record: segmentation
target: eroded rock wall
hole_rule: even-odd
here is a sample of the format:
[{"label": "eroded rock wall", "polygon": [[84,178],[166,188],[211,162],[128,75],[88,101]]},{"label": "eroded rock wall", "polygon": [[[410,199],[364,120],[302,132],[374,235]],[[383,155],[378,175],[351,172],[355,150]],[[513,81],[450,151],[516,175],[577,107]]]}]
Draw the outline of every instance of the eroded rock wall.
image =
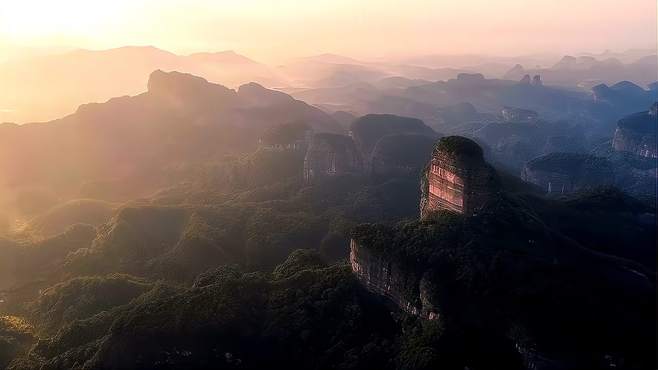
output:
[{"label": "eroded rock wall", "polygon": [[[445,138],[447,143],[455,142],[456,151],[450,148],[451,144],[445,147],[441,146],[444,141],[440,141],[434,151],[430,163],[426,168],[421,186],[421,202],[420,207],[421,219],[438,210],[448,210],[460,213],[471,215],[481,209],[497,190],[497,177],[495,171],[483,160],[481,148],[471,140],[458,137]],[[459,146],[464,147],[460,151]]]},{"label": "eroded rock wall", "polygon": [[351,173],[359,173],[363,171],[362,161],[354,143],[350,137],[342,135],[324,133],[313,135],[304,160],[304,180],[308,183],[312,183],[321,179],[327,177]]},{"label": "eroded rock wall", "polygon": [[645,134],[622,128],[617,128],[613,140],[613,147],[615,151],[629,152],[643,157],[652,158],[658,158],[658,153],[656,145],[656,135]]},{"label": "eroded rock wall", "polygon": [[428,320],[434,320],[439,318],[437,310],[430,304],[426,290],[420,276],[415,275],[413,269],[404,269],[400,264],[370,250],[365,246],[359,245],[355,240],[351,240],[350,247],[350,263],[353,271],[359,281],[370,291],[388,299],[406,313],[418,316]]},{"label": "eroded rock wall", "polygon": [[628,116],[620,120],[617,125],[612,144],[615,151],[628,152],[647,158],[658,158],[657,140],[658,118],[658,102],[650,107],[649,111],[636,113]]},{"label": "eroded rock wall", "polygon": [[611,163],[604,158],[585,154],[567,153],[552,153],[534,159],[526,164],[521,175],[523,180],[534,184],[542,188],[549,194],[563,194],[601,186],[612,185],[615,180],[615,174]]}]

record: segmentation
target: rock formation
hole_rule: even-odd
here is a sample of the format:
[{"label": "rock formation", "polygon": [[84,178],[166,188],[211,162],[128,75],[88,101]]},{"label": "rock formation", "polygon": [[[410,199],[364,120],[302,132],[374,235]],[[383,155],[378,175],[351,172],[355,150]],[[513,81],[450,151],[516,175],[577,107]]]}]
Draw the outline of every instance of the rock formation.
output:
[{"label": "rock formation", "polygon": [[457,80],[464,82],[476,83],[477,84],[484,82],[486,80],[483,74],[479,73],[461,73],[457,75]]},{"label": "rock formation", "polygon": [[[645,268],[633,262],[602,255],[577,244],[573,230],[564,234],[556,229],[567,215],[561,213],[567,203],[579,211],[569,214],[578,218],[566,222],[575,224],[596,220],[601,209],[587,210],[572,201],[541,200],[537,205],[532,200],[515,196],[482,157],[482,150],[475,142],[462,137],[452,136],[441,139],[436,145],[422,185],[421,219],[394,225],[362,224],[352,229],[350,247],[350,265],[359,282],[369,291],[398,307],[401,312],[435,322],[447,330],[468,327],[472,332],[465,336],[478,339],[494,334],[497,339],[487,343],[487,349],[498,354],[508,350],[518,365],[500,367],[534,369],[600,368],[599,363],[611,367],[637,357],[634,349],[626,351],[628,340],[640,343],[654,335],[653,330],[634,317],[654,317],[654,287]],[[576,184],[605,177],[605,159],[577,154],[558,154],[529,165],[535,171],[557,172],[556,167],[566,168],[569,175],[582,172],[586,178],[576,178]],[[591,206],[602,199],[596,194],[595,201],[585,200]],[[592,337],[592,327],[602,334]],[[499,344],[501,349],[493,351],[491,346]],[[620,298],[624,300],[624,305],[615,304]],[[625,204],[614,200],[611,204]]]},{"label": "rock formation", "polygon": [[314,134],[312,138],[304,160],[304,179],[306,183],[313,183],[325,177],[354,173],[360,173],[363,169],[362,161],[354,143],[351,138],[343,135],[324,133]]},{"label": "rock formation", "polygon": [[548,194],[562,194],[569,193],[591,188],[613,184],[614,180],[614,172],[612,166],[609,161],[603,158],[585,154],[567,153],[552,153],[536,158],[527,163],[522,172],[522,178],[526,181],[537,185],[545,190]]},{"label": "rock formation", "polygon": [[[520,64],[516,64],[515,66],[508,71],[503,75],[503,79],[508,80],[518,80],[527,75],[525,68]],[[528,84],[530,81],[530,77],[528,74]]]},{"label": "rock formation", "polygon": [[350,133],[366,164],[370,163],[372,152],[379,140],[385,136],[397,134],[422,134],[434,138],[437,136],[436,132],[426,125],[420,119],[384,114],[369,114],[358,119],[352,123]]},{"label": "rock formation", "polygon": [[415,179],[429,160],[435,140],[434,138],[419,134],[399,134],[385,136],[377,142],[371,156],[370,173],[375,176],[392,177],[413,175]]},{"label": "rock formation", "polygon": [[483,152],[479,145],[467,138],[456,136],[441,138],[434,148],[429,166],[425,170],[421,185],[421,193],[420,214],[423,219],[437,210],[445,209],[466,214],[474,214],[485,205],[487,201],[497,190],[497,177],[495,171],[484,161]]},{"label": "rock formation", "polygon": [[533,77],[532,84],[534,86],[543,86],[543,81],[542,83],[541,77],[540,75],[536,75]]},{"label": "rock formation", "polygon": [[430,285],[428,279],[421,279],[419,284],[416,276],[395,261],[388,259],[384,256],[372,252],[362,246],[352,238],[350,245],[350,264],[356,276],[367,289],[388,299],[406,313],[430,320],[438,319],[438,313],[430,301],[428,289]]},{"label": "rock formation", "polygon": [[531,81],[531,78],[529,74],[525,74],[523,78],[521,79],[520,84],[526,85],[530,85]]},{"label": "rock formation", "polygon": [[657,145],[656,140],[657,140],[658,118],[657,113],[658,107],[658,103],[654,103],[648,111],[633,114],[622,119],[618,122],[612,145],[615,151],[624,152],[629,152],[643,157],[654,158],[658,157]]},{"label": "rock formation", "polygon": [[646,90],[639,86],[629,81],[622,81],[611,86],[604,84],[600,84],[592,87],[593,96],[596,101],[600,102],[604,102],[611,105],[615,108],[624,113],[644,110],[648,106],[654,103],[658,98],[658,90]]},{"label": "rock formation", "polygon": [[523,122],[533,122],[537,120],[539,116],[537,112],[531,110],[525,109],[506,106],[501,110],[501,114],[505,122],[514,122],[518,123]]}]

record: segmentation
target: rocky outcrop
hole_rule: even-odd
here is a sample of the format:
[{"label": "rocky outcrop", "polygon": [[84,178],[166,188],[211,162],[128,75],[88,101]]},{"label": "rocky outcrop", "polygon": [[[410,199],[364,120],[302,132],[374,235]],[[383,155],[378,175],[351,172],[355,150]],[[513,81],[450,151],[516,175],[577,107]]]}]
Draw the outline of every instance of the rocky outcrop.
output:
[{"label": "rocky outcrop", "polygon": [[531,83],[531,78],[529,74],[525,74],[523,78],[520,80],[520,84],[525,85],[530,85]]},{"label": "rocky outcrop", "polygon": [[600,84],[592,87],[593,97],[598,102],[603,102],[609,104],[620,112],[628,113],[629,112],[640,111],[644,109],[655,102],[658,96],[655,90],[646,90],[639,86],[629,81],[623,81],[610,86],[604,84]]},{"label": "rocky outcrop", "polygon": [[355,173],[361,173],[363,169],[362,161],[354,143],[351,138],[343,135],[323,133],[313,135],[304,160],[304,179],[306,183],[313,183],[326,177]]},{"label": "rocky outcrop", "polygon": [[530,77],[526,72],[525,68],[520,64],[516,64],[515,66],[508,71],[503,75],[503,79],[508,80],[517,80],[521,79],[523,83],[524,79],[525,81],[525,77],[527,74],[527,82],[529,85],[530,81]]},{"label": "rocky outcrop", "polygon": [[399,176],[406,176],[413,175],[416,179],[428,161],[430,157],[435,140],[434,138],[419,134],[399,134],[385,136],[377,142],[371,156],[370,173],[374,176],[392,177]]},{"label": "rocky outcrop", "polygon": [[457,80],[468,83],[472,83],[479,84],[485,81],[486,80],[483,74],[477,73],[461,73],[457,75]]},{"label": "rocky outcrop", "polygon": [[567,153],[551,153],[532,160],[525,165],[522,174],[523,180],[537,185],[550,194],[564,194],[601,186],[614,184],[614,173],[613,168],[609,161],[603,158],[585,154]]},{"label": "rocky outcrop", "polygon": [[643,157],[652,158],[658,158],[657,143],[658,115],[657,117],[658,103],[654,103],[648,111],[633,114],[622,119],[618,122],[612,145],[615,151],[624,152],[629,152]]},{"label": "rocky outcrop", "polygon": [[505,122],[513,122],[517,123],[526,122],[533,122],[537,120],[539,116],[537,112],[531,110],[525,109],[506,106],[501,110],[501,114]]},{"label": "rocky outcrop", "polygon": [[350,245],[350,264],[354,273],[362,284],[370,291],[388,299],[403,311],[409,314],[421,317],[428,320],[435,320],[439,318],[437,310],[430,301],[429,294],[429,282],[427,278],[423,279],[415,275],[413,270],[404,268],[399,264],[361,245],[352,238]]},{"label": "rocky outcrop", "polygon": [[422,178],[420,212],[422,219],[436,211],[444,209],[466,214],[474,214],[485,205],[488,199],[497,192],[498,186],[497,176],[494,169],[484,161],[483,152],[479,145],[467,138],[456,136],[444,137],[435,145],[430,163],[427,167]]},{"label": "rocky outcrop", "polygon": [[436,138],[436,132],[422,122],[424,121],[418,119],[386,114],[371,114],[361,117],[352,123],[350,133],[356,144],[366,164],[370,163],[372,152],[379,140],[388,135],[403,134],[422,134],[431,137]]}]

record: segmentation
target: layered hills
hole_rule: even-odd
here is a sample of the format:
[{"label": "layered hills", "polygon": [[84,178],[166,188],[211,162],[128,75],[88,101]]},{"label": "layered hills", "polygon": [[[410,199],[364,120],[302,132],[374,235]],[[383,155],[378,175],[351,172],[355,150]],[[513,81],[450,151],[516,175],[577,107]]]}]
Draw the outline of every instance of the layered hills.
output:
[{"label": "layered hills", "polygon": [[[630,197],[640,189],[655,183],[655,159],[645,151],[656,109],[634,114],[615,123],[630,100],[595,100],[593,96],[533,82],[493,80],[478,74],[463,74],[445,82],[427,83],[406,79],[331,88],[330,94],[351,91],[346,101],[358,96],[358,106],[381,114],[338,111],[330,114],[282,92],[251,82],[232,89],[186,73],[152,71],[144,93],[81,106],[74,114],[46,123],[0,126],[0,200],[3,204],[0,234],[0,365],[10,369],[239,368],[342,369],[594,369],[655,367],[655,202]],[[614,88],[634,102],[647,99],[651,92],[624,84]],[[301,63],[362,64],[333,54]],[[196,56],[238,65],[246,61],[231,54]]]},{"label": "layered hills", "polygon": [[126,199],[155,190],[174,172],[195,161],[213,161],[229,154],[249,152],[257,147],[257,139],[263,131],[273,126],[293,122],[305,122],[314,130],[320,132],[340,132],[341,128],[331,117],[319,110],[280,92],[268,90],[255,83],[242,86],[236,91],[191,75],[175,72],[167,73],[158,70],[152,73],[148,82],[148,91],[137,96],[114,98],[106,102],[83,105],[73,114],[48,123],[0,126],[0,172],[4,181],[0,187],[26,189],[45,185],[58,192],[64,191],[73,196],[92,196],[104,199]]}]

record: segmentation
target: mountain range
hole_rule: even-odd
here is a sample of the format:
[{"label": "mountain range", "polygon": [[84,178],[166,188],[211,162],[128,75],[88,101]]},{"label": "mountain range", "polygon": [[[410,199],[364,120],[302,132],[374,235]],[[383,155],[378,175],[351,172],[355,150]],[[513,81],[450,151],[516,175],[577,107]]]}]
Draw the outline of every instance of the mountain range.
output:
[{"label": "mountain range", "polygon": [[[189,55],[179,55],[153,47],[130,46],[106,50],[78,50],[42,55],[29,54],[20,58],[0,61],[0,122],[20,123],[51,120],[73,112],[79,105],[90,102],[102,102],[113,97],[138,94],[146,83],[148,74],[154,70],[179,71],[201,76],[210,81],[234,88],[249,82],[256,82],[269,88],[279,88],[289,93],[321,88],[339,88],[355,84],[372,84],[376,86],[399,87],[454,79],[461,73],[481,73],[488,78],[501,78],[519,80],[526,74],[541,74],[545,84],[561,85],[582,90],[603,82],[609,84],[627,80],[643,86],[656,80],[656,58],[651,51],[630,51],[626,53],[610,53],[593,56],[565,57],[555,65],[556,56],[501,58],[472,55],[468,56],[446,56],[434,55],[373,60],[362,60],[334,54],[326,54],[290,60],[280,65],[267,65],[232,51],[194,53]],[[539,65],[554,65],[553,67],[533,67]]]}]

